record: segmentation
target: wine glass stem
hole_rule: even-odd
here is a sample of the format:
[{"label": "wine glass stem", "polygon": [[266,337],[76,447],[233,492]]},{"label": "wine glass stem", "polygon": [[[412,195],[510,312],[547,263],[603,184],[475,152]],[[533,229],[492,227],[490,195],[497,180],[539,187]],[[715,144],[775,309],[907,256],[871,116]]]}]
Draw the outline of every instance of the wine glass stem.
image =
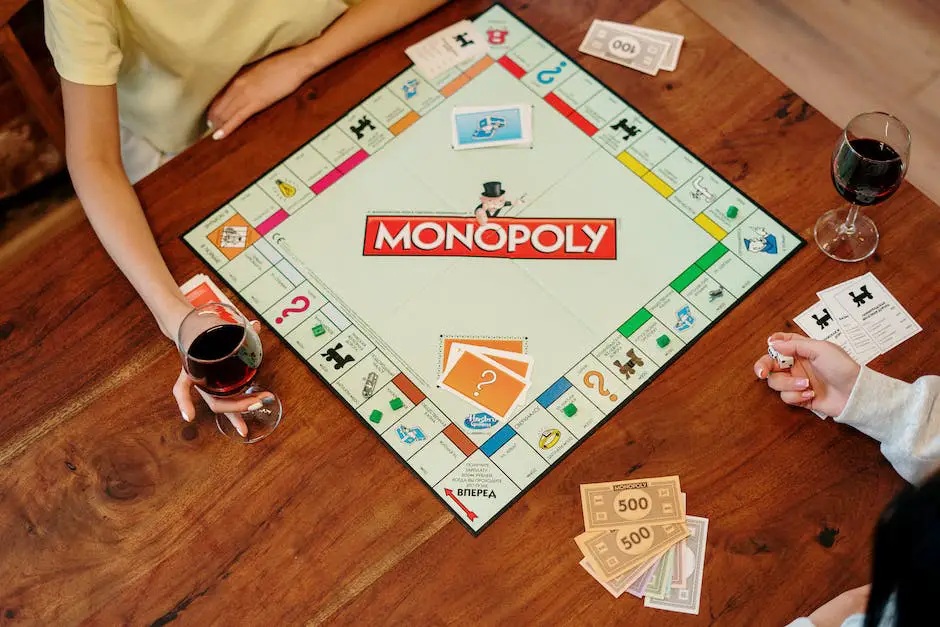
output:
[{"label": "wine glass stem", "polygon": [[859,210],[859,206],[855,203],[850,203],[849,210],[846,219],[840,230],[847,235],[851,235],[855,233],[856,229],[856,225],[855,225]]}]

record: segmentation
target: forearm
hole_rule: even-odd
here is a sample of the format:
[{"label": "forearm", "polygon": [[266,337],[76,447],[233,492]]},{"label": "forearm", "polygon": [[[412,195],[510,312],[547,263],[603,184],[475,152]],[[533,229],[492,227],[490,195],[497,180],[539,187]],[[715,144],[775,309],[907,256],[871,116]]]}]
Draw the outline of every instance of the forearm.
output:
[{"label": "forearm", "polygon": [[447,0],[364,0],[359,4],[353,6],[330,26],[320,37],[294,50],[306,75],[311,76],[348,55],[413,22],[441,5],[445,4]]},{"label": "forearm", "polygon": [[175,340],[175,334],[179,323],[190,307],[181,293],[160,254],[139,202],[119,163],[113,163],[106,160],[84,159],[78,164],[70,164],[70,171],[75,188],[91,224],[108,253],[150,309],[165,335]]}]

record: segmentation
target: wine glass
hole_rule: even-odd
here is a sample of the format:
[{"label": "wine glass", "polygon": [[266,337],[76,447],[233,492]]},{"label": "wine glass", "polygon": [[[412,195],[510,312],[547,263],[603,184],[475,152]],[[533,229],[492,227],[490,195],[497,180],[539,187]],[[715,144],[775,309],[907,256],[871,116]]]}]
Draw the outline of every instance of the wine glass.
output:
[{"label": "wine glass", "polygon": [[904,178],[909,163],[911,140],[909,129],[897,117],[881,112],[859,114],[850,121],[841,134],[832,156],[832,179],[837,191],[850,205],[828,211],[819,218],[814,229],[815,239],[821,250],[831,258],[845,262],[861,261],[874,253],[880,236],[875,224],[869,217],[860,214],[860,207],[875,205],[887,199],[897,190]]},{"label": "wine glass", "polygon": [[[178,345],[185,369],[200,390],[209,395],[221,398],[237,398],[266,391],[253,382],[261,363],[263,354],[260,338],[251,325],[233,306],[215,302],[197,307],[184,318],[178,331]],[[273,432],[280,422],[282,411],[280,400],[274,396],[265,401],[260,408],[238,413],[248,428],[246,437],[241,437],[227,416],[216,415],[216,424],[221,432],[231,438],[247,443],[257,442]]]}]

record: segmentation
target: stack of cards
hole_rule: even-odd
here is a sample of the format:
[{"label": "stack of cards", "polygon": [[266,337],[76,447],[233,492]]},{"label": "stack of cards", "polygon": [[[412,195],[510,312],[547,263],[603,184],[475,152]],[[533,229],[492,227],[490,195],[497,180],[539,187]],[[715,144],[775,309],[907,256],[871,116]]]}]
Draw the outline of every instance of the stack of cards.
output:
[{"label": "stack of cards", "polygon": [[404,50],[420,72],[429,80],[464,62],[481,57],[489,51],[489,46],[485,39],[477,30],[471,21],[465,20],[432,35]]},{"label": "stack of cards", "polygon": [[676,70],[680,51],[684,37],[677,34],[595,19],[579,48],[581,52],[600,58],[655,76],[660,69],[670,71]]},{"label": "stack of cards", "polygon": [[526,394],[531,384],[532,358],[522,352],[524,347],[524,340],[513,340],[461,338],[445,338],[443,349],[443,370],[438,383],[440,387],[453,393],[474,406],[500,419],[505,419],[524,402]]},{"label": "stack of cards", "polygon": [[199,307],[206,304],[214,302],[228,304],[234,308],[234,305],[225,295],[212,281],[206,274],[197,274],[180,286],[180,290],[191,304],[195,307]]},{"label": "stack of cards", "polygon": [[859,363],[864,365],[921,331],[921,327],[872,273],[868,273],[816,293],[820,301],[794,318],[794,322],[810,337],[831,342],[840,346]]},{"label": "stack of cards", "polygon": [[528,147],[532,146],[532,117],[533,107],[529,105],[514,104],[482,107],[455,107],[452,116],[452,147],[456,150],[509,146]]},{"label": "stack of cards", "polygon": [[617,599],[626,592],[643,599],[646,607],[695,614],[699,612],[708,524],[708,519],[685,515],[685,498],[677,476],[581,485],[582,506],[586,531],[574,539],[585,557],[579,564]]}]

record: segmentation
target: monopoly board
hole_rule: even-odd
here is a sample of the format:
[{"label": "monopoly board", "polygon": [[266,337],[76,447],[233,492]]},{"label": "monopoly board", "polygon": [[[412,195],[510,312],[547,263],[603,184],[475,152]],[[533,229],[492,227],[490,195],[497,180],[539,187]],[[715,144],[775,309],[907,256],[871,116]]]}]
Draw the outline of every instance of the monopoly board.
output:
[{"label": "monopoly board", "polygon": [[[409,67],[184,235],[185,242],[237,293],[475,535],[682,354],[684,350],[805,242],[502,6],[495,5],[473,21],[490,46],[486,55],[430,80]],[[462,338],[487,339],[520,349],[533,363],[528,391],[504,418],[495,417],[438,385],[449,344]],[[455,150],[452,145],[453,108],[509,105],[532,107],[532,146]],[[502,209],[486,222],[473,218],[481,205]]]}]

